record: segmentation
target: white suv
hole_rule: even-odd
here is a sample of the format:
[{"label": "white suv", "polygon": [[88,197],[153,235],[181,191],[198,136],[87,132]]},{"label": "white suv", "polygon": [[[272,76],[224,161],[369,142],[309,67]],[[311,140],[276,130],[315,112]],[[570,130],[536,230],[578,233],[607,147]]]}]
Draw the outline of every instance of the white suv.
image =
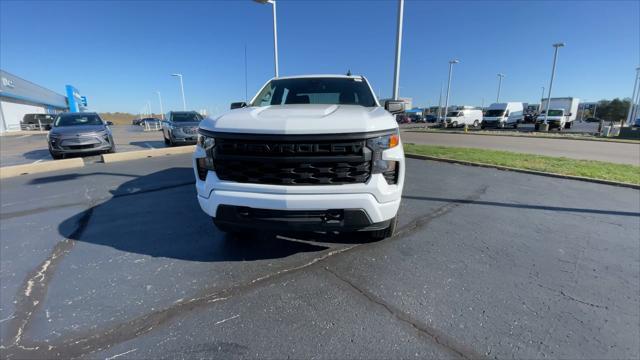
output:
[{"label": "white suv", "polygon": [[401,101],[388,101],[381,107],[366,79],[361,76],[313,75],[275,78],[267,82],[249,104],[233,103],[229,112],[215,119],[204,119],[199,126],[199,135],[194,157],[197,197],[202,210],[213,218],[214,223],[221,231],[233,233],[261,230],[288,231],[367,231],[372,238],[381,239],[394,234],[405,174],[405,161],[397,123],[391,114],[405,110]]}]

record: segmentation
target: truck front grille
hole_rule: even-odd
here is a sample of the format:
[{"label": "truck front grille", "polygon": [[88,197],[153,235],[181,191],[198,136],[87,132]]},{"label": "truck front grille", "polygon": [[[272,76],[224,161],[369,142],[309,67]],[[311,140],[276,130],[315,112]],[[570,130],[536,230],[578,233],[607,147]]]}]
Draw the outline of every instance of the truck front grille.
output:
[{"label": "truck front grille", "polygon": [[214,149],[214,165],[217,176],[222,180],[244,183],[283,185],[334,185],[360,183],[365,183],[371,177],[371,152],[365,145],[365,140],[315,140],[312,135],[307,138],[282,136],[275,138],[271,136],[262,141],[259,135],[252,135],[250,140],[242,139],[216,138],[216,145]]}]

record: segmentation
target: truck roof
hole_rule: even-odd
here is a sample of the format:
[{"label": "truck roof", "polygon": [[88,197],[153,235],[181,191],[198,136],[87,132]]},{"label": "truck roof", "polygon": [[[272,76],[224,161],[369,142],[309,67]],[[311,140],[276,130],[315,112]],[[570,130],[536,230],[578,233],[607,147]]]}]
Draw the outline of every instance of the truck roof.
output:
[{"label": "truck roof", "polygon": [[363,76],[359,75],[352,75],[330,74],[310,74],[308,75],[301,75],[287,76],[283,76],[275,78],[275,77],[270,80],[274,80],[285,79],[310,78],[342,78],[359,79],[363,79]]}]

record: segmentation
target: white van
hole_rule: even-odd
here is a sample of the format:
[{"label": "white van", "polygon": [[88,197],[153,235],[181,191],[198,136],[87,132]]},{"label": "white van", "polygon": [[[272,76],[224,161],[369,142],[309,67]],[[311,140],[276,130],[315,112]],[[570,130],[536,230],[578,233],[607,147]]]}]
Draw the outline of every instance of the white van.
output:
[{"label": "white van", "polygon": [[517,129],[517,124],[524,121],[524,107],[522,102],[509,102],[505,103],[495,103],[491,104],[484,114],[481,128],[490,127],[497,127],[502,128],[510,126]]},{"label": "white van", "polygon": [[478,109],[460,109],[454,110],[448,112],[446,116],[446,127],[456,127],[466,125],[477,127],[481,124],[483,116],[482,111]]}]

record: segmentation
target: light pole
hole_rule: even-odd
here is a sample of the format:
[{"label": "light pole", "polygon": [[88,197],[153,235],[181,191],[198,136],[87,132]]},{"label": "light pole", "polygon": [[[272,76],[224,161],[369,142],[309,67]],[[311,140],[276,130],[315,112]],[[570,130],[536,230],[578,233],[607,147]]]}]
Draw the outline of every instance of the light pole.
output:
[{"label": "light pole", "polygon": [[180,86],[182,98],[183,106],[183,110],[186,111],[186,102],[185,98],[183,82],[183,78],[182,74],[178,73],[176,73],[171,75],[171,76],[178,77],[180,82]]},{"label": "light pole", "polygon": [[632,118],[632,117],[636,111],[636,100],[638,89],[638,81],[640,77],[640,67],[636,67],[636,74],[634,82],[633,94],[631,98],[631,100],[626,123],[628,127],[631,123],[632,125],[632,120],[636,120]]},{"label": "light pole", "polygon": [[398,100],[399,83],[400,65],[401,54],[402,40],[403,22],[403,18],[404,0],[399,0],[398,5],[398,12],[397,33],[396,40],[395,63],[394,73],[393,92],[393,99]]},{"label": "light pole", "polygon": [[274,55],[275,77],[278,78],[279,76],[278,51],[277,27],[277,19],[276,0],[253,0],[262,4],[272,4],[273,20],[273,24],[274,46]]},{"label": "light pole", "polygon": [[444,117],[443,122],[444,120],[444,124],[446,127],[446,118],[448,111],[449,100],[451,83],[452,75],[452,71],[453,65],[458,63],[461,62],[457,59],[453,59],[449,61],[449,67],[448,82],[446,96],[444,112]]},{"label": "light pole", "polygon": [[500,73],[497,74],[499,80],[498,84],[497,97],[496,103],[499,103],[500,94],[501,90],[501,86],[502,80],[505,76],[504,74]]},{"label": "light pole", "polygon": [[541,113],[542,101],[544,97],[544,92],[545,88],[543,85],[541,88],[542,90],[541,95],[541,99],[538,109],[538,114],[540,114]]},{"label": "light pole", "polygon": [[164,120],[164,116],[162,100],[160,91],[156,91],[157,96],[158,96],[160,108],[161,120]]},{"label": "light pole", "polygon": [[554,57],[553,61],[551,77],[548,92],[548,102],[547,100],[545,115],[544,120],[544,124],[548,124],[547,120],[548,118],[548,113],[550,105],[550,101],[551,97],[552,87],[555,75],[555,71],[557,59],[558,51],[560,47],[564,47],[566,45],[563,43],[555,43],[554,45],[553,43],[554,51]]},{"label": "light pole", "polygon": [[438,105],[437,120],[435,121],[440,121],[440,120],[442,113],[442,97],[443,87],[443,83],[441,82],[440,92]]}]

